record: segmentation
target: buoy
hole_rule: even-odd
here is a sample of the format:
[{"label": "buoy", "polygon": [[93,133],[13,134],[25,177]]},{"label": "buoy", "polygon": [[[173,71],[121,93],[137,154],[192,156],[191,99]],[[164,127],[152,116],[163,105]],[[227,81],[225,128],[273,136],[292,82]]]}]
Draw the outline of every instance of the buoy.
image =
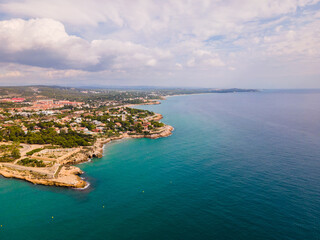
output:
[{"label": "buoy", "polygon": [[105,206],[102,207],[105,208]]},{"label": "buoy", "polygon": [[52,215],[52,220],[54,218]]}]

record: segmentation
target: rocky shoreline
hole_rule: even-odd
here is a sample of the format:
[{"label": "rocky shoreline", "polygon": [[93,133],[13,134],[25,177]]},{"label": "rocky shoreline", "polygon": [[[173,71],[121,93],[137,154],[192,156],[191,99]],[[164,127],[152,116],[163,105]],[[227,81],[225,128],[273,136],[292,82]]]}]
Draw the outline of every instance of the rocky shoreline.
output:
[{"label": "rocky shoreline", "polygon": [[[74,153],[54,164],[52,167],[43,169],[27,167],[17,167],[16,165],[9,163],[0,163],[0,175],[1,175],[7,178],[15,178],[25,180],[32,183],[37,184],[50,186],[69,187],[79,189],[83,189],[90,184],[79,176],[84,173],[81,169],[73,165],[79,164],[88,161],[92,158],[99,158],[103,157],[103,151],[104,145],[112,141],[129,138],[148,138],[153,139],[170,136],[174,128],[168,125],[166,125],[156,132],[154,132],[149,135],[138,134],[132,135],[125,133],[117,137],[103,138],[98,138],[92,147],[82,147],[74,150]],[[162,117],[162,114],[157,114],[155,120],[159,121]]]}]

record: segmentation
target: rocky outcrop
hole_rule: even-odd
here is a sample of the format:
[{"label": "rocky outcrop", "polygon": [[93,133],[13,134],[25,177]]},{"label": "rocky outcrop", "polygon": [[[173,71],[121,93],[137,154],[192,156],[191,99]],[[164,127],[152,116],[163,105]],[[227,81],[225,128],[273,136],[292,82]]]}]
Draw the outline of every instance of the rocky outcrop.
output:
[{"label": "rocky outcrop", "polygon": [[158,101],[150,101],[148,102],[147,102],[140,104],[137,105],[158,105],[162,103]]},{"label": "rocky outcrop", "polygon": [[151,134],[150,138],[153,139],[164,137],[167,137],[171,135],[173,130],[175,129],[172,126],[166,125],[162,131],[158,133],[152,134]]},{"label": "rocky outcrop", "polygon": [[155,118],[154,116],[153,119],[155,121],[159,121],[164,117],[160,114],[156,114]]},{"label": "rocky outcrop", "polygon": [[1,167],[0,172],[1,175],[7,178],[15,178],[25,180],[32,183],[50,186],[70,187],[75,188],[82,188],[86,187],[88,183],[82,180],[78,175],[83,173],[80,169],[76,167],[72,167],[71,169],[65,169],[64,172],[61,168],[61,172],[57,178],[48,178],[45,176],[36,175],[33,173],[29,171],[21,171],[15,170],[11,168]]},{"label": "rocky outcrop", "polygon": [[155,139],[164,137],[168,137],[168,136],[172,135],[172,131],[175,129],[171,126],[167,125],[160,130],[156,132],[152,133],[149,135],[144,135],[140,134],[134,135],[128,135],[128,137],[133,138],[146,138]]}]

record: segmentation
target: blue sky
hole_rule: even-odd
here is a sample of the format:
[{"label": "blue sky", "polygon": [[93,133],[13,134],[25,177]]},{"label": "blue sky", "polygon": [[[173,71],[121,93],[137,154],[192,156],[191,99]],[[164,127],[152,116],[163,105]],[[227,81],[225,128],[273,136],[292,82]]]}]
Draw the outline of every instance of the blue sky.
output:
[{"label": "blue sky", "polygon": [[0,1],[0,85],[43,84],[78,85],[139,85],[162,86],[211,87],[224,88],[233,87],[248,88],[320,88],[320,0],[211,0],[186,1],[174,0],[153,1],[57,0],[53,1],[43,0]]}]

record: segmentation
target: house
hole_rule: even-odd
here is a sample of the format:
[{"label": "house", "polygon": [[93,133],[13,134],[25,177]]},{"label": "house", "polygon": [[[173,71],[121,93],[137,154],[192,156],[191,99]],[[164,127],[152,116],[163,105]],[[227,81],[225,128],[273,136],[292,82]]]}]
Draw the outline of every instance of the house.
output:
[{"label": "house", "polygon": [[93,120],[92,123],[99,126],[103,123],[97,120]]},{"label": "house", "polygon": [[99,133],[103,132],[102,131],[101,129],[95,128],[97,129],[93,129],[92,132]]},{"label": "house", "polygon": [[82,122],[82,118],[76,118],[75,121],[77,123],[81,123]]},{"label": "house", "polygon": [[142,125],[145,131],[149,129],[148,128],[149,124],[145,123]]},{"label": "house", "polygon": [[23,125],[22,129],[26,135],[28,132],[28,128],[24,126]]},{"label": "house", "polygon": [[57,132],[56,133],[60,134],[60,129],[58,128],[53,129]]},{"label": "house", "polygon": [[18,103],[21,102],[25,101],[25,98],[12,98],[12,100],[11,98],[12,102]]}]

